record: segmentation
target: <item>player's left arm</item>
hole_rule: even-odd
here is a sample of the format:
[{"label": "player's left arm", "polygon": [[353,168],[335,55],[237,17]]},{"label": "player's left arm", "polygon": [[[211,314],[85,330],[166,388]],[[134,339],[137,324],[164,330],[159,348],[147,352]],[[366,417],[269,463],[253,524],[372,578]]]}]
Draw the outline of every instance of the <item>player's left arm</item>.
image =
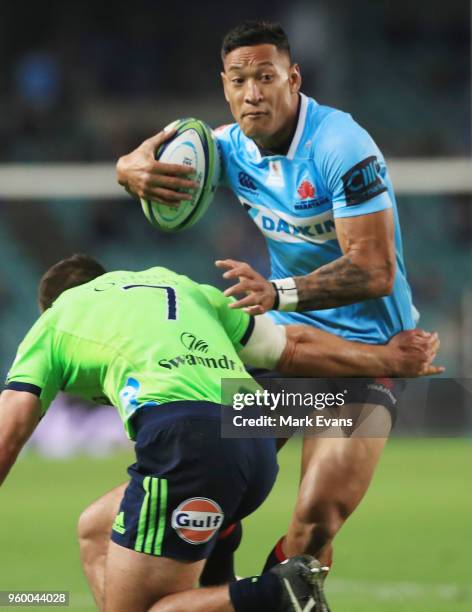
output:
[{"label": "player's left arm", "polygon": [[289,286],[276,288],[274,283],[267,280],[247,263],[233,260],[217,260],[216,265],[227,270],[223,275],[227,280],[238,279],[237,283],[225,291],[225,295],[232,296],[245,292],[246,296],[231,304],[230,308],[245,308],[249,314],[258,315],[273,309],[302,311],[333,308],[387,295],[392,291],[396,267],[393,212],[391,208],[377,212],[353,217],[338,218],[335,222],[338,240],[343,253],[341,257],[305,276],[297,276],[285,280],[290,283],[297,295],[293,308],[279,308],[279,301],[283,292],[292,290]]},{"label": "player's left arm", "polygon": [[304,276],[298,276],[293,279],[296,289],[296,310],[300,311],[333,308],[389,295],[393,289],[396,271],[395,224],[392,199],[388,189],[388,173],[383,157],[370,135],[349,116],[343,113],[333,113],[317,144],[316,164],[332,197],[333,213],[337,239],[342,253],[340,257]]},{"label": "player's left arm", "polygon": [[39,398],[31,393],[24,391],[4,390],[0,396],[0,485],[2,484],[14,463],[22,448],[33,432],[39,421],[41,416],[41,404]]},{"label": "player's left arm", "polygon": [[395,251],[393,210],[389,208],[378,212],[356,216],[337,218],[335,222],[337,236],[343,255],[329,264],[322,266],[309,275],[294,277],[298,298],[297,311],[313,310],[331,308],[389,295],[392,291],[396,269],[396,256]]},{"label": "player's left arm", "polygon": [[268,316],[256,317],[250,336],[239,352],[241,359],[248,365],[271,370],[275,369],[283,375],[292,376],[363,377],[383,377],[387,376],[406,378],[438,374],[444,371],[444,367],[432,365],[440,345],[438,336],[418,329],[401,332],[394,336],[386,345],[374,345],[350,341],[312,326],[298,325],[281,326],[275,324]]}]

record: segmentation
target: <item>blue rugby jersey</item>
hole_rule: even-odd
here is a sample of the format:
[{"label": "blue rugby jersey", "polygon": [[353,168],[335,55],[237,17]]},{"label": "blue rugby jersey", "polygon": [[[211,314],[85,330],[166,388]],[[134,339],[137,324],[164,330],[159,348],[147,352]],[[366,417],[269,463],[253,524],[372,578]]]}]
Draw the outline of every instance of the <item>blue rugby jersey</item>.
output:
[{"label": "blue rugby jersey", "polygon": [[265,237],[270,255],[272,279],[305,275],[343,255],[336,236],[334,219],[368,214],[390,208],[394,209],[397,270],[392,295],[336,308],[302,312],[272,312],[271,316],[279,323],[300,323],[311,324],[350,339],[373,343],[384,343],[397,332],[415,327],[416,316],[405,271],[396,201],[384,158],[370,135],[346,113],[320,104],[301,94],[300,109],[296,130],[287,155],[264,156],[251,138],[247,138],[236,123],[214,131],[221,149],[223,165],[221,183],[232,190]]}]

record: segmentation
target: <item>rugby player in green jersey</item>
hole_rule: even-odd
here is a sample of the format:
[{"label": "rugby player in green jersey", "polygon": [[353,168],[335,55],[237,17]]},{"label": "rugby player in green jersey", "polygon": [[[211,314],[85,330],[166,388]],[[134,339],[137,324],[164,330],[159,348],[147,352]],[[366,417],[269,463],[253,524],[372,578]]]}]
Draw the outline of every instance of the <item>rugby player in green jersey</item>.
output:
[{"label": "rugby player in green jersey", "polygon": [[106,272],[100,264],[88,256],[74,256],[55,265],[44,276],[40,285],[40,306],[43,313],[22,342],[7,378],[6,389],[0,397],[0,484],[5,479],[18,454],[60,389],[102,403],[107,401],[117,408],[129,438],[136,441],[136,463],[129,467],[130,482],[104,496],[85,513],[83,524],[96,530],[89,538],[82,527],[81,551],[84,568],[99,608],[109,612],[156,610],[192,610],[249,612],[253,610],[326,610],[322,589],[323,568],[311,557],[297,557],[256,579],[248,579],[218,587],[193,590],[218,537],[235,523],[255,510],[269,493],[277,472],[274,440],[222,439],[220,435],[221,378],[252,381],[243,364],[311,375],[352,376],[356,374],[414,376],[439,372],[432,364],[439,343],[436,336],[420,331],[404,332],[383,347],[353,343],[312,328],[278,326],[265,317],[253,318],[243,311],[228,308],[229,298],[214,287],[197,284],[188,278],[159,267],[140,272]]}]

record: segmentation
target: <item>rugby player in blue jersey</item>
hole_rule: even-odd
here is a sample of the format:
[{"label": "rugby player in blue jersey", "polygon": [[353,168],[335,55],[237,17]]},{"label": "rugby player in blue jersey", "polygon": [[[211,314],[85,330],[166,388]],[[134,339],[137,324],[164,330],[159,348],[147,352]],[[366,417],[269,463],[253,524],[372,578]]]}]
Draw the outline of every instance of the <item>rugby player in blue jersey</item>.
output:
[{"label": "rugby player in blue jersey", "polygon": [[[224,93],[236,122],[217,130],[223,161],[222,183],[233,191],[265,237],[271,260],[271,279],[265,278],[243,261],[223,260],[216,263],[225,270],[224,277],[235,282],[225,294],[244,296],[232,305],[256,315],[268,312],[278,323],[306,323],[349,339],[381,345],[398,332],[414,328],[417,320],[405,271],[396,203],[384,157],[368,133],[348,114],[320,104],[301,93],[301,68],[292,61],[288,39],[277,24],[247,23],[228,32],[222,47]],[[300,494],[288,532],[271,553],[267,566],[304,551],[315,555],[323,564],[331,563],[333,538],[366,493],[390,430],[395,401],[395,382],[375,381],[377,414],[383,421],[384,437],[309,438],[304,441]],[[132,194],[172,204],[190,196],[182,191],[193,185],[186,169],[168,166],[154,160],[154,150],[166,137],[162,132],[119,160],[117,167],[118,181]]]}]

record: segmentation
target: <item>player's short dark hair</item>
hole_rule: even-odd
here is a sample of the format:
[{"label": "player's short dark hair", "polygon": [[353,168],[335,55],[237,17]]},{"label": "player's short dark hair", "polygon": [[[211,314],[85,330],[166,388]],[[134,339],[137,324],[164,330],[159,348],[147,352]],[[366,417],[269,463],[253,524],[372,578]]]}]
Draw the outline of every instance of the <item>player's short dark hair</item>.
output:
[{"label": "player's short dark hair", "polygon": [[239,47],[246,46],[252,46],[262,44],[270,44],[275,45],[278,50],[286,52],[291,62],[291,52],[289,42],[286,34],[280,25],[281,24],[262,21],[245,21],[245,22],[231,29],[225,36],[222,43],[221,56],[223,61],[228,53]]},{"label": "player's short dark hair", "polygon": [[105,273],[105,268],[96,260],[92,257],[85,254],[76,254],[60,261],[47,270],[39,282],[38,300],[42,312],[50,307],[60,294],[69,289],[88,282]]}]

